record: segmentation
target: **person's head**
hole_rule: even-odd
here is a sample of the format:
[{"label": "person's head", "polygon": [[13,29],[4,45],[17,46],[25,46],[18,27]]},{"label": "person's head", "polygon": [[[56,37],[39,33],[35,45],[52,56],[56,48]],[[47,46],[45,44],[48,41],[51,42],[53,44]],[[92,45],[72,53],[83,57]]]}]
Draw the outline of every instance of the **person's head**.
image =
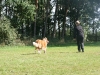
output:
[{"label": "person's head", "polygon": [[76,25],[80,25],[80,21],[77,20],[75,23]]}]

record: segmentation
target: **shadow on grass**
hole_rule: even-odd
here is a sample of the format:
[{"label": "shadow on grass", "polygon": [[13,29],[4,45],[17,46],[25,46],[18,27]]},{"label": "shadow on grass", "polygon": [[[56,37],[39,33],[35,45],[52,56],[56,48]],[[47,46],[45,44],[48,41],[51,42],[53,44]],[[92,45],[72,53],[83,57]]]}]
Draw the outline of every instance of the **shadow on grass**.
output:
[{"label": "shadow on grass", "polygon": [[[81,52],[48,52],[51,53],[55,53],[53,54],[57,53],[58,55],[58,53],[63,54],[75,53],[83,53]],[[31,55],[35,55],[39,53],[28,53],[26,54],[20,54],[22,55],[26,55],[24,56]]]},{"label": "shadow on grass", "polygon": [[33,55],[38,53],[28,53],[26,54],[20,54],[23,55]]},{"label": "shadow on grass", "polygon": [[76,51],[74,52],[49,52],[52,53],[57,53],[64,54],[75,53],[83,53],[85,52],[80,52]]}]

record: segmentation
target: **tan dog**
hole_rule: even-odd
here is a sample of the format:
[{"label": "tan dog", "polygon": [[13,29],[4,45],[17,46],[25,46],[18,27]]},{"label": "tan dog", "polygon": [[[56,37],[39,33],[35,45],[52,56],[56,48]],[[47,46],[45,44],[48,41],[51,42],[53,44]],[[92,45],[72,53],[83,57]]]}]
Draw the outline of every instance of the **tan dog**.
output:
[{"label": "tan dog", "polygon": [[44,38],[41,40],[42,39],[38,39],[34,42],[33,43],[34,47],[35,45],[35,54],[37,49],[39,54],[40,52],[41,54],[41,50],[44,50],[44,53],[46,53],[47,45],[49,42],[47,38],[46,37]]}]

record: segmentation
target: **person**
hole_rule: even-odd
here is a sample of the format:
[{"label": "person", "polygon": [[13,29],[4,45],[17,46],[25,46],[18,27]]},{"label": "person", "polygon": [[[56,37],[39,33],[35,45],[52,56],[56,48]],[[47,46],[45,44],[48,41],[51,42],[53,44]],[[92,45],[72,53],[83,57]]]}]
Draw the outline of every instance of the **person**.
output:
[{"label": "person", "polygon": [[74,41],[76,38],[77,42],[78,52],[82,52],[80,51],[84,52],[84,32],[82,26],[80,25],[80,21],[77,20],[75,23],[76,27],[75,25],[74,34]]}]

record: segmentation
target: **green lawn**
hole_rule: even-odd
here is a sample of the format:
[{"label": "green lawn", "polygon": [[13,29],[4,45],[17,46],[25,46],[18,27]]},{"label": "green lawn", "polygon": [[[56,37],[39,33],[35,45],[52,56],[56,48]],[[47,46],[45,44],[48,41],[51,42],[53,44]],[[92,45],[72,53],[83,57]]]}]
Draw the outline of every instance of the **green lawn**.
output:
[{"label": "green lawn", "polygon": [[54,46],[50,47],[50,45],[47,50],[47,52],[45,55],[42,51],[42,54],[35,54],[34,51],[34,47],[30,46],[20,47],[10,47],[8,46],[4,47],[0,47],[0,75],[100,75],[100,49],[99,45],[91,44],[90,46],[88,43],[86,47],[85,45],[85,52],[83,53],[78,53],[77,50],[77,46],[67,46],[69,45],[52,47]]}]

